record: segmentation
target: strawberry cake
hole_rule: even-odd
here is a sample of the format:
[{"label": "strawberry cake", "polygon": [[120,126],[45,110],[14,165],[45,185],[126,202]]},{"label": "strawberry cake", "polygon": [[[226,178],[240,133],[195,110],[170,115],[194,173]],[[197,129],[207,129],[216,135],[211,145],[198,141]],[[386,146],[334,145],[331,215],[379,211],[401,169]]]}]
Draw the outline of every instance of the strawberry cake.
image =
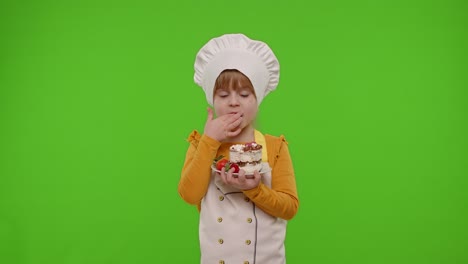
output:
[{"label": "strawberry cake", "polygon": [[262,145],[258,144],[254,142],[243,144],[235,144],[230,147],[229,160],[230,163],[236,163],[242,171],[243,169],[247,175],[252,174],[256,171],[260,171],[262,167]]}]

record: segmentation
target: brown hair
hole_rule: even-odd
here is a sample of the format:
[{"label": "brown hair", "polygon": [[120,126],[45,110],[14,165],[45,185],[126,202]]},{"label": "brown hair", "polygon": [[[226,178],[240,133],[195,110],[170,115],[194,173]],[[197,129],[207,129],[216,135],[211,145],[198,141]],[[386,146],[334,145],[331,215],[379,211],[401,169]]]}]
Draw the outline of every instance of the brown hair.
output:
[{"label": "brown hair", "polygon": [[250,92],[256,97],[255,91],[253,86],[249,78],[239,71],[235,69],[227,69],[220,73],[218,77],[215,82],[213,96],[216,94],[217,90],[222,88],[227,89],[231,89],[235,91],[241,88],[247,89]]}]

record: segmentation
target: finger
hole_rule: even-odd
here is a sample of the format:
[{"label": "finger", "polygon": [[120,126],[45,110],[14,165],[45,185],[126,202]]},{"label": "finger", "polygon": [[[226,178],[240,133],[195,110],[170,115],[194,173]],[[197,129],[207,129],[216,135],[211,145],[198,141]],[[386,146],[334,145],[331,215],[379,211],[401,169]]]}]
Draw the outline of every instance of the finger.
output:
[{"label": "finger", "polygon": [[227,136],[225,137],[233,137],[239,135],[242,130],[241,126],[240,128],[239,126],[236,130],[232,131],[226,131],[225,135]]},{"label": "finger", "polygon": [[245,184],[246,180],[245,170],[244,172],[244,170],[240,170],[239,172],[238,179],[240,184]]},{"label": "finger", "polygon": [[231,131],[235,130],[237,128],[242,124],[243,119],[242,117],[234,121],[228,125],[228,130]]},{"label": "finger", "polygon": [[233,176],[234,168],[232,168],[227,171],[226,179],[228,184],[232,184],[235,180]]},{"label": "finger", "polygon": [[228,120],[231,124],[232,123],[240,119],[241,121],[243,117],[244,116],[240,113],[235,113],[237,114],[230,115]]},{"label": "finger", "polygon": [[250,175],[246,175],[246,179],[255,179],[255,174],[248,174]]},{"label": "finger", "polygon": [[227,182],[227,176],[224,170],[225,169],[221,169],[220,174],[219,174],[222,180],[225,184],[229,184]]},{"label": "finger", "polygon": [[242,117],[242,114],[238,113],[234,114],[230,113],[223,115],[219,118],[226,124],[229,124],[233,122]]},{"label": "finger", "polygon": [[213,111],[209,106],[207,109],[208,115],[207,120],[209,121],[213,120]]},{"label": "finger", "polygon": [[253,178],[257,181],[258,180],[259,181],[261,177],[261,175],[256,169],[254,172],[254,177]]}]

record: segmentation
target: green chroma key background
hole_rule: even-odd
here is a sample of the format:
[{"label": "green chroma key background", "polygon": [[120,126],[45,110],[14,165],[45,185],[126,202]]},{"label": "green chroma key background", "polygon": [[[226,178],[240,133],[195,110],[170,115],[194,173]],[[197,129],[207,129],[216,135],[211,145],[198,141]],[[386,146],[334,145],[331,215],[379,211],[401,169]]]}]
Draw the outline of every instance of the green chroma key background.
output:
[{"label": "green chroma key background", "polygon": [[177,186],[188,143],[186,139],[193,128],[203,132],[207,106],[204,93],[193,83],[193,65],[196,51],[212,37],[239,32],[268,43],[279,58],[282,67],[279,87],[262,102],[258,120],[259,130],[274,135],[284,134],[288,140],[297,178],[300,206],[297,216],[289,223],[286,243],[288,263],[364,264],[468,263],[467,121],[467,88],[468,6],[466,1],[189,1],[24,1],[0,4],[0,260],[4,264],[194,263],[199,263],[198,234],[198,214],[195,208],[184,203],[177,193]]}]

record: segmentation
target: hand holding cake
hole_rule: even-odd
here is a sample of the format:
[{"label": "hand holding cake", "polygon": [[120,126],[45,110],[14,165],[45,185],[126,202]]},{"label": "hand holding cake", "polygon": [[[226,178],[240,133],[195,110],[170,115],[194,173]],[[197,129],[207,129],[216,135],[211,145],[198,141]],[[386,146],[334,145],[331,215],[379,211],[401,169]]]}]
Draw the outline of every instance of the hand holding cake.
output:
[{"label": "hand holding cake", "polygon": [[254,170],[253,175],[247,176],[245,171],[241,169],[237,175],[236,174],[236,178],[234,174],[233,176],[234,170],[234,168],[230,168],[228,171],[222,170],[220,172],[220,176],[224,183],[240,190],[249,190],[254,188],[258,186],[260,182],[261,178],[261,176],[259,172]]}]

